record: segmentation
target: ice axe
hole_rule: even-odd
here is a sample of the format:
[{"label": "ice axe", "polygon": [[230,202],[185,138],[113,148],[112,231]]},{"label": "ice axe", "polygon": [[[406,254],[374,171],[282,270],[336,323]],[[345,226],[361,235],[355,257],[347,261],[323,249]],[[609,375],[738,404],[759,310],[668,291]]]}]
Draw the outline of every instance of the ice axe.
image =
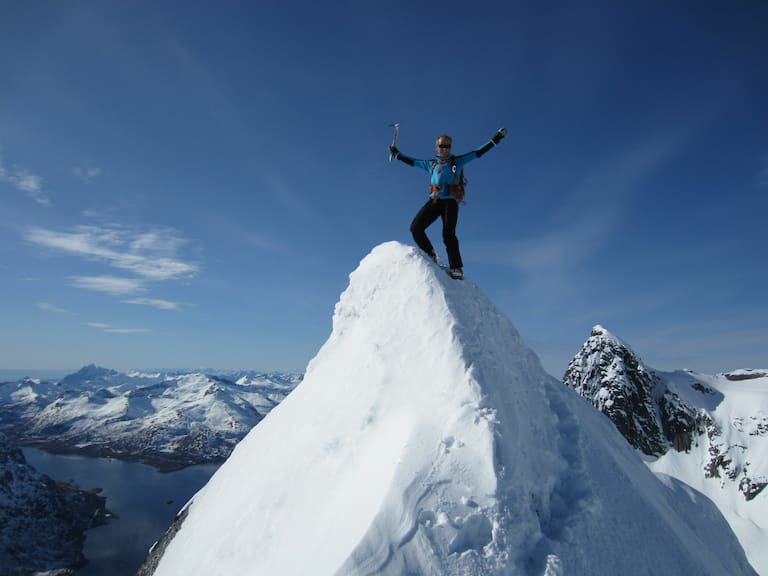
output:
[{"label": "ice axe", "polygon": [[[395,128],[394,129],[393,139],[392,142],[391,147],[395,147],[397,139],[399,131],[399,128],[400,124],[398,123],[393,123],[388,126]],[[391,150],[389,156],[390,163],[393,157]]]}]

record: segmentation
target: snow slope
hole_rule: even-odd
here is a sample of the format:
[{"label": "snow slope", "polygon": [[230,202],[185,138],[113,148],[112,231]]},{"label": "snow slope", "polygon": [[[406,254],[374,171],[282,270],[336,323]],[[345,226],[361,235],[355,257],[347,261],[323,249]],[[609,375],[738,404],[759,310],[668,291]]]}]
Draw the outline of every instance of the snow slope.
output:
[{"label": "snow slope", "polygon": [[188,504],[161,557],[148,560],[156,576],[199,575],[459,575],[527,574],[531,575],[754,574],[727,523],[708,500],[670,477],[660,482],[604,416],[547,374],[510,323],[471,281],[453,281],[415,249],[393,242],[376,247],[353,274],[335,310],[332,334],[310,364],[302,384],[250,432],[209,482]]},{"label": "snow slope", "polygon": [[[741,542],[753,567],[761,574],[768,575],[768,490],[762,489],[768,481],[768,371],[760,371],[755,377],[742,379],[736,373],[708,375],[689,372],[661,373],[667,382],[676,384],[679,390],[686,385],[704,390],[712,408],[704,412],[709,416],[705,430],[689,452],[670,451],[647,465],[654,471],[674,476],[708,496],[718,507]],[[753,497],[755,486],[760,487],[760,492]]]}]

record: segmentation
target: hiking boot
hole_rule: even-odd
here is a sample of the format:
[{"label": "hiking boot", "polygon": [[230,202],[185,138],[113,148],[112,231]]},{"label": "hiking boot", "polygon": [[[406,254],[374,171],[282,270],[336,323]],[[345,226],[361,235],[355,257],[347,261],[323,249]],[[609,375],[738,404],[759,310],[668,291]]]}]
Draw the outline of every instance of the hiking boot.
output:
[{"label": "hiking boot", "polygon": [[449,275],[454,279],[463,279],[464,276],[462,268],[451,268],[449,271]]},{"label": "hiking boot", "polygon": [[435,252],[434,251],[428,254],[429,258],[430,257],[433,262],[437,263],[437,257]]}]

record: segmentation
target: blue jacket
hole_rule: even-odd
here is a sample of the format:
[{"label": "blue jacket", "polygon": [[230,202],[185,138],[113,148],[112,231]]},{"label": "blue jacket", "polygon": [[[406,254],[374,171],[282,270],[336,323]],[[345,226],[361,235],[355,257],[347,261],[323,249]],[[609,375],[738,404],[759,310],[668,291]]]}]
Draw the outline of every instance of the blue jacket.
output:
[{"label": "blue jacket", "polygon": [[[474,151],[458,156],[452,155],[442,160],[437,156],[431,160],[414,159],[396,151],[396,158],[409,165],[425,170],[431,174],[429,195],[434,195],[432,189],[439,187],[436,197],[442,199],[455,199],[449,190],[449,185],[459,184],[461,171],[466,164],[480,157],[496,145],[490,141]],[[455,174],[452,170],[455,165]]]}]

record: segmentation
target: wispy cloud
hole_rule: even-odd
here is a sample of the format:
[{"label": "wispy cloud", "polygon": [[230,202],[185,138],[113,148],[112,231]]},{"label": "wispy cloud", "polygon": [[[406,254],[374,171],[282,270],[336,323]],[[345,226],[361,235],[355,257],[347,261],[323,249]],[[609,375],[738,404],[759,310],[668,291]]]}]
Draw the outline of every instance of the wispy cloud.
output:
[{"label": "wispy cloud", "polygon": [[528,292],[539,296],[571,291],[583,276],[586,262],[594,258],[621,233],[620,227],[646,180],[671,159],[691,133],[692,126],[684,125],[660,133],[598,164],[589,172],[582,176],[560,200],[556,210],[551,213],[552,225],[542,232],[521,238],[488,242],[466,242],[477,253],[479,258],[497,264],[510,267],[518,271]]},{"label": "wispy cloud", "polygon": [[51,204],[50,199],[45,193],[43,189],[43,178],[35,174],[24,168],[16,166],[10,169],[5,168],[0,158],[0,182],[6,182],[24,193],[31,199],[40,205],[47,207]]},{"label": "wispy cloud", "polygon": [[47,302],[41,302],[37,304],[37,308],[43,311],[50,312],[61,315],[73,316],[77,315],[75,313],[63,308],[61,308],[51,303]]},{"label": "wispy cloud", "polygon": [[130,278],[111,276],[73,276],[69,278],[73,286],[84,289],[101,292],[118,296],[124,296],[143,292],[144,288],[141,280]]},{"label": "wispy cloud", "polygon": [[101,330],[107,333],[118,334],[139,334],[144,333],[151,332],[151,330],[143,328],[120,328],[114,327],[109,324],[97,322],[88,322],[86,326],[97,329]]},{"label": "wispy cloud", "polygon": [[148,306],[163,310],[179,310],[184,306],[180,303],[161,299],[149,298],[138,298],[136,299],[126,300],[125,303],[131,304]]},{"label": "wispy cloud", "polygon": [[103,261],[112,267],[133,273],[145,280],[158,281],[176,280],[193,276],[199,271],[197,265],[182,260],[176,256],[177,250],[187,242],[178,236],[175,231],[167,229],[153,230],[142,232],[116,225],[102,227],[92,226],[79,226],[72,232],[62,232],[38,228],[33,228],[25,234],[27,240],[40,246],[89,259]]},{"label": "wispy cloud", "polygon": [[105,265],[109,269],[116,270],[123,273],[107,273],[68,276],[67,281],[77,288],[124,298],[123,303],[147,306],[162,310],[181,310],[190,306],[166,299],[150,298],[146,294],[154,283],[186,281],[200,271],[198,265],[181,257],[180,252],[189,243],[174,230],[166,228],[136,228],[115,224],[100,226],[79,226],[67,232],[42,228],[32,228],[23,235],[27,241],[47,250]]},{"label": "wispy cloud", "polygon": [[77,177],[85,182],[89,183],[98,177],[102,175],[102,171],[99,167],[89,166],[84,167],[80,166],[77,166],[72,169],[73,174]]}]

